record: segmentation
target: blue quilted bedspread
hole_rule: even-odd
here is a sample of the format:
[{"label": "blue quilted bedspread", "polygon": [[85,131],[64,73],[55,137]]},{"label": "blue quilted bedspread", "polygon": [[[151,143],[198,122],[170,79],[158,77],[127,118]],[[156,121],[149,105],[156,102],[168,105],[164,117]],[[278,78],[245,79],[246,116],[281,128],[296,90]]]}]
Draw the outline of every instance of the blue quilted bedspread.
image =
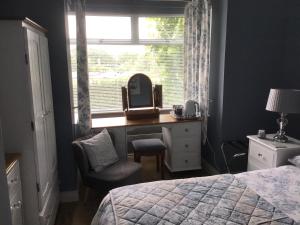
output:
[{"label": "blue quilted bedspread", "polygon": [[179,224],[186,225],[203,224],[208,225],[225,224],[229,225],[252,224],[296,224],[293,220],[279,210],[235,178],[233,175],[222,175],[203,178],[194,178],[146,183],[122,187],[112,190],[102,203],[96,215],[93,220],[92,225],[116,224],[121,225],[131,225],[135,224],[142,225],[175,225]]}]

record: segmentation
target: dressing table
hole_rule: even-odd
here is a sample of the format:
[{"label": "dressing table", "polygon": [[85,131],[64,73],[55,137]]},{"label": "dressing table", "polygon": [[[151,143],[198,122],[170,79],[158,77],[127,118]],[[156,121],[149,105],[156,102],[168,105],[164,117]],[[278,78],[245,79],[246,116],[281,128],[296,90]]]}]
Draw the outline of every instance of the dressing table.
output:
[{"label": "dressing table", "polygon": [[124,113],[124,117],[97,118],[92,120],[92,127],[95,132],[99,132],[106,127],[114,137],[115,147],[118,154],[122,159],[126,159],[132,147],[129,143],[133,140],[139,139],[156,138],[162,138],[167,148],[165,154],[165,164],[171,172],[190,170],[201,169],[201,120],[178,120],[168,114],[160,114],[159,108],[162,108],[162,85],[156,85],[152,88],[152,83],[149,77],[144,74],[139,73],[134,75],[129,79],[127,87],[121,87],[123,109]]},{"label": "dressing table", "polygon": [[128,144],[131,140],[140,138],[151,137],[162,137],[167,147],[165,158],[165,166],[172,172],[201,169],[201,119],[197,120],[177,120],[168,114],[160,114],[158,118],[134,119],[128,119],[124,116],[122,117],[100,118],[96,118],[92,120],[92,126],[94,131],[98,132],[105,128],[106,128],[114,135],[115,147],[121,158],[126,159],[128,152]]}]

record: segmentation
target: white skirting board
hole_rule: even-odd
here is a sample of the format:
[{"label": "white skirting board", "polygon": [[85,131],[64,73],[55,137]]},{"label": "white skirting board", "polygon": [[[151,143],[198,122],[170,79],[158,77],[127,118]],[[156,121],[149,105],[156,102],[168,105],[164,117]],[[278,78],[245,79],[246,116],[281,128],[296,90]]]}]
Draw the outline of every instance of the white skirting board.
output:
[{"label": "white skirting board", "polygon": [[74,202],[79,201],[79,195],[78,190],[73,190],[75,191],[68,191],[60,192],[60,202],[63,203],[70,202]]}]

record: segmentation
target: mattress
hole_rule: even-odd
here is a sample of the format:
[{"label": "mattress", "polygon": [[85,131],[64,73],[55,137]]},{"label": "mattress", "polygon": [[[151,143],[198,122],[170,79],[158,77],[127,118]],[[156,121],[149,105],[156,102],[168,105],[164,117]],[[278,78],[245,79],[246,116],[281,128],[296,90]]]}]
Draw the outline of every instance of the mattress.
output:
[{"label": "mattress", "polygon": [[166,224],[172,225],[177,224],[270,224],[299,224],[300,210],[299,190],[300,180],[297,175],[300,171],[298,168],[291,166],[285,166],[277,168],[243,173],[235,175],[228,174],[215,176],[153,182],[127,186],[112,190],[102,201],[96,214],[92,221],[92,225],[117,224],[138,224],[142,225],[155,224],[159,225]]}]

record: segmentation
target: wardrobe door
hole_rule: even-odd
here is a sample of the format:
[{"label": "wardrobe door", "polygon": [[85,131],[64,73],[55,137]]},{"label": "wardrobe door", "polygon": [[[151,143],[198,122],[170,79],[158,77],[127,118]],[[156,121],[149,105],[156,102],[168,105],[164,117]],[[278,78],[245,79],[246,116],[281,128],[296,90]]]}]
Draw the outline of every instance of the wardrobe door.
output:
[{"label": "wardrobe door", "polygon": [[39,34],[27,29],[28,50],[28,54],[30,70],[31,87],[33,108],[33,118],[35,146],[35,160],[37,176],[37,186],[39,198],[39,208],[42,209],[49,191],[49,166],[48,162],[47,149],[46,132],[44,123],[45,113],[43,102],[43,89],[42,82],[43,82],[41,73],[42,69],[40,55],[40,47]]},{"label": "wardrobe door", "polygon": [[48,156],[49,169],[49,173],[51,185],[56,182],[51,179],[56,179],[57,158],[56,151],[55,125],[53,107],[52,92],[51,77],[49,57],[48,46],[48,41],[46,37],[40,35],[40,54],[42,70],[43,86],[43,94],[44,98],[43,100],[45,111],[45,118],[46,140],[46,144]]}]

